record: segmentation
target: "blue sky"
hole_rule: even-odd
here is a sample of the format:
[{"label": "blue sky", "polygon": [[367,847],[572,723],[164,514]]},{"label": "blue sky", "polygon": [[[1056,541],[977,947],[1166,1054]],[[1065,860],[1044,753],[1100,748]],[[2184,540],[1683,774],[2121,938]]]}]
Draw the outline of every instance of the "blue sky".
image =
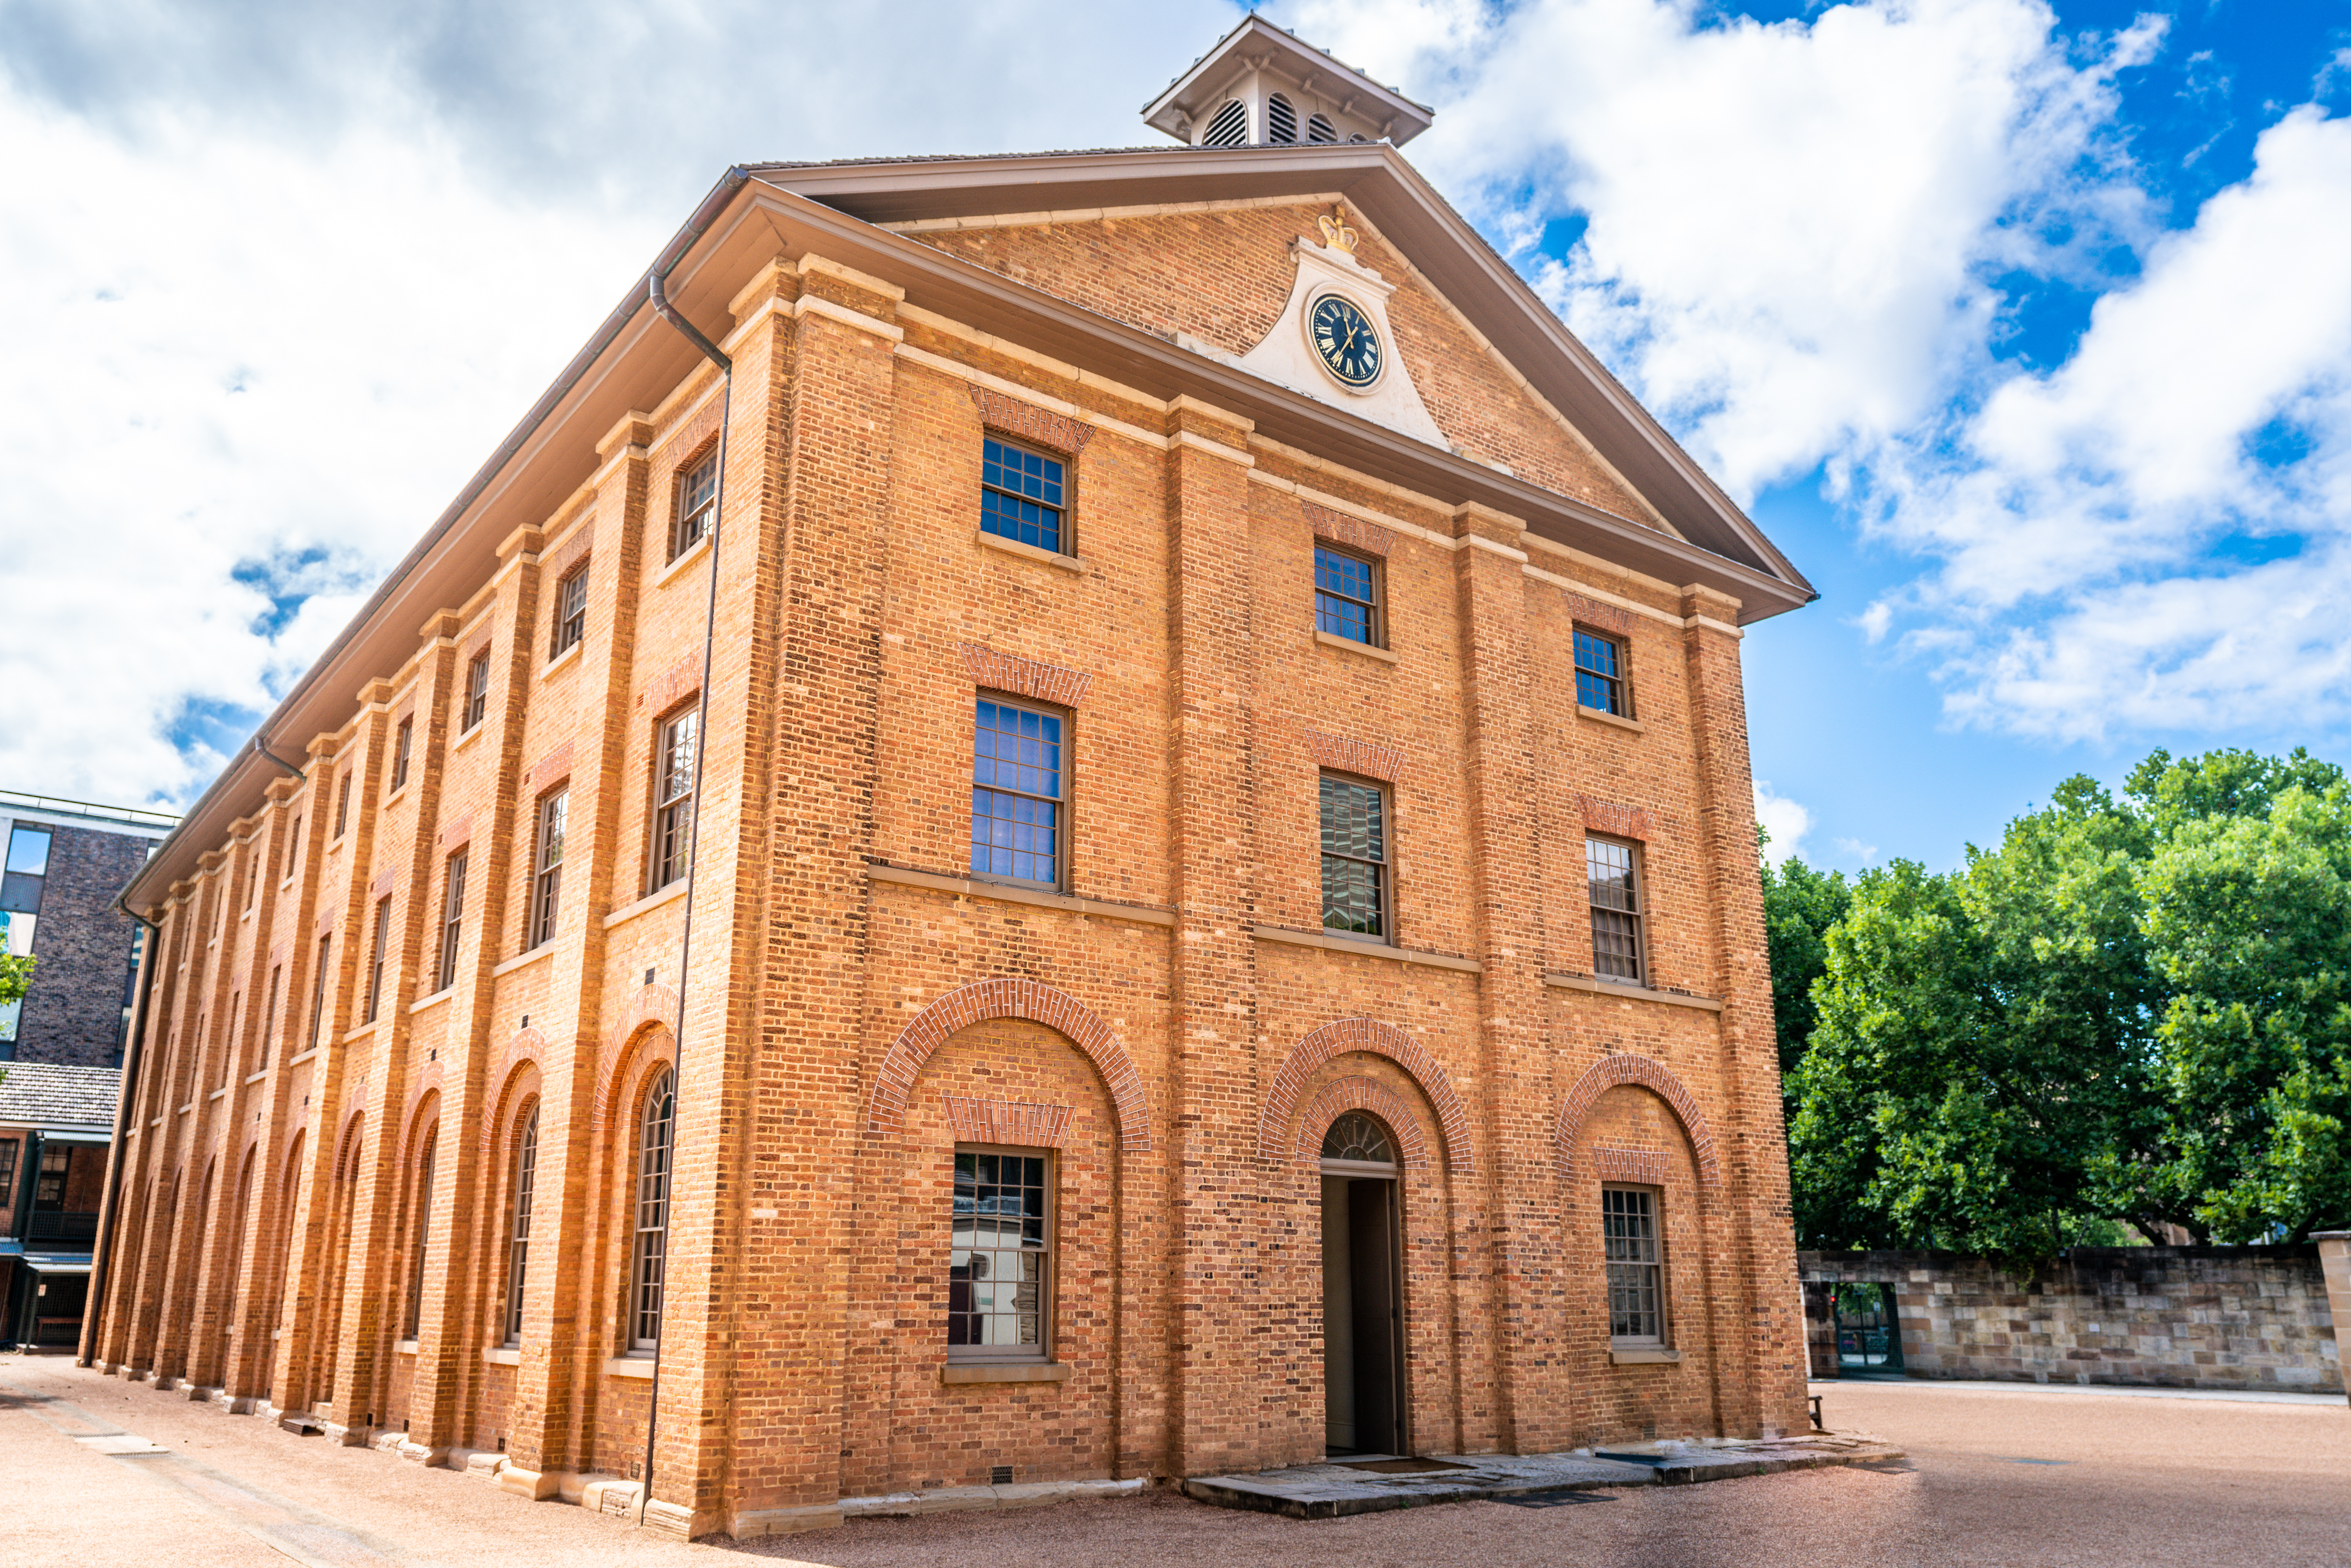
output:
[{"label": "blue sky", "polygon": [[[1905,854],[1944,867],[2076,769],[2115,781],[2151,746],[2346,748],[2351,709],[2351,4],[1959,0],[1730,6],[1683,0],[1285,0],[1268,14],[1438,110],[1408,152],[1802,565],[1824,598],[1750,634],[1747,669],[1755,770],[1782,843],[1846,869]],[[190,800],[510,425],[728,162],[1145,143],[1136,110],[1241,15],[1224,0],[1074,8],[1043,0],[894,5],[891,48],[872,48],[872,11],[796,0],[437,0],[322,7],[293,0],[0,0],[0,140],[13,153],[0,201],[0,326],[18,373],[0,384],[1,785],[133,803]]]}]

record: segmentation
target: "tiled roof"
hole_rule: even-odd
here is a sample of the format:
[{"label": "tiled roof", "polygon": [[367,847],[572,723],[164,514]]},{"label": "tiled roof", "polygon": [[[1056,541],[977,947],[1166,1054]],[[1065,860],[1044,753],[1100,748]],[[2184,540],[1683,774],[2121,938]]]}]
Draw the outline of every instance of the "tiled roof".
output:
[{"label": "tiled roof", "polygon": [[116,1113],[120,1070],[36,1062],[11,1062],[0,1067],[0,1125],[26,1125],[47,1127],[111,1126]]}]

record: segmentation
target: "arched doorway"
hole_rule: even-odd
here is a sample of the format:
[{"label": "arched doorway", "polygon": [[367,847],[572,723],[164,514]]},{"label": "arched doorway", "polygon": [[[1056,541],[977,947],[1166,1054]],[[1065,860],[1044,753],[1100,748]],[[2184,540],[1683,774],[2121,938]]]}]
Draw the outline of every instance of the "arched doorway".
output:
[{"label": "arched doorway", "polygon": [[1405,1417],[1404,1307],[1399,1164],[1394,1134],[1378,1118],[1358,1109],[1337,1117],[1324,1136],[1321,1151],[1326,1424],[1326,1448],[1331,1455],[1406,1455],[1409,1451]]}]

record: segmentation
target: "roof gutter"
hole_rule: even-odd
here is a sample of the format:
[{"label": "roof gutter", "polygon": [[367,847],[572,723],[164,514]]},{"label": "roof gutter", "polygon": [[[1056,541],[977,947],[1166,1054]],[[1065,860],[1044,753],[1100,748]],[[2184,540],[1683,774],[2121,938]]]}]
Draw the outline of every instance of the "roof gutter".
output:
[{"label": "roof gutter", "polygon": [[[524,448],[648,300],[643,282],[634,285],[412,549],[392,570],[274,709],[256,734],[257,742],[301,703],[329,666],[455,528],[513,457]],[[661,254],[653,271],[665,275],[702,235],[749,177],[739,164],[728,170]],[[214,779],[149,858],[148,866],[165,860],[181,834],[195,827],[218,797],[235,788],[239,770],[232,766]],[[144,867],[122,890],[125,897],[145,878]]]}]

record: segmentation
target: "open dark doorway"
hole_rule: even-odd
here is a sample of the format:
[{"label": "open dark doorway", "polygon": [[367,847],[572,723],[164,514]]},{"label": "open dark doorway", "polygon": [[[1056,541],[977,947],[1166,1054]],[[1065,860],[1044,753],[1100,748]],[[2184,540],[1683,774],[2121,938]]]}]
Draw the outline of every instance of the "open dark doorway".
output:
[{"label": "open dark doorway", "polygon": [[1403,1293],[1397,1170],[1392,1136],[1374,1118],[1353,1111],[1340,1118],[1324,1140],[1322,1165],[1323,1296],[1327,1451],[1333,1455],[1409,1454],[1405,1413]]}]

